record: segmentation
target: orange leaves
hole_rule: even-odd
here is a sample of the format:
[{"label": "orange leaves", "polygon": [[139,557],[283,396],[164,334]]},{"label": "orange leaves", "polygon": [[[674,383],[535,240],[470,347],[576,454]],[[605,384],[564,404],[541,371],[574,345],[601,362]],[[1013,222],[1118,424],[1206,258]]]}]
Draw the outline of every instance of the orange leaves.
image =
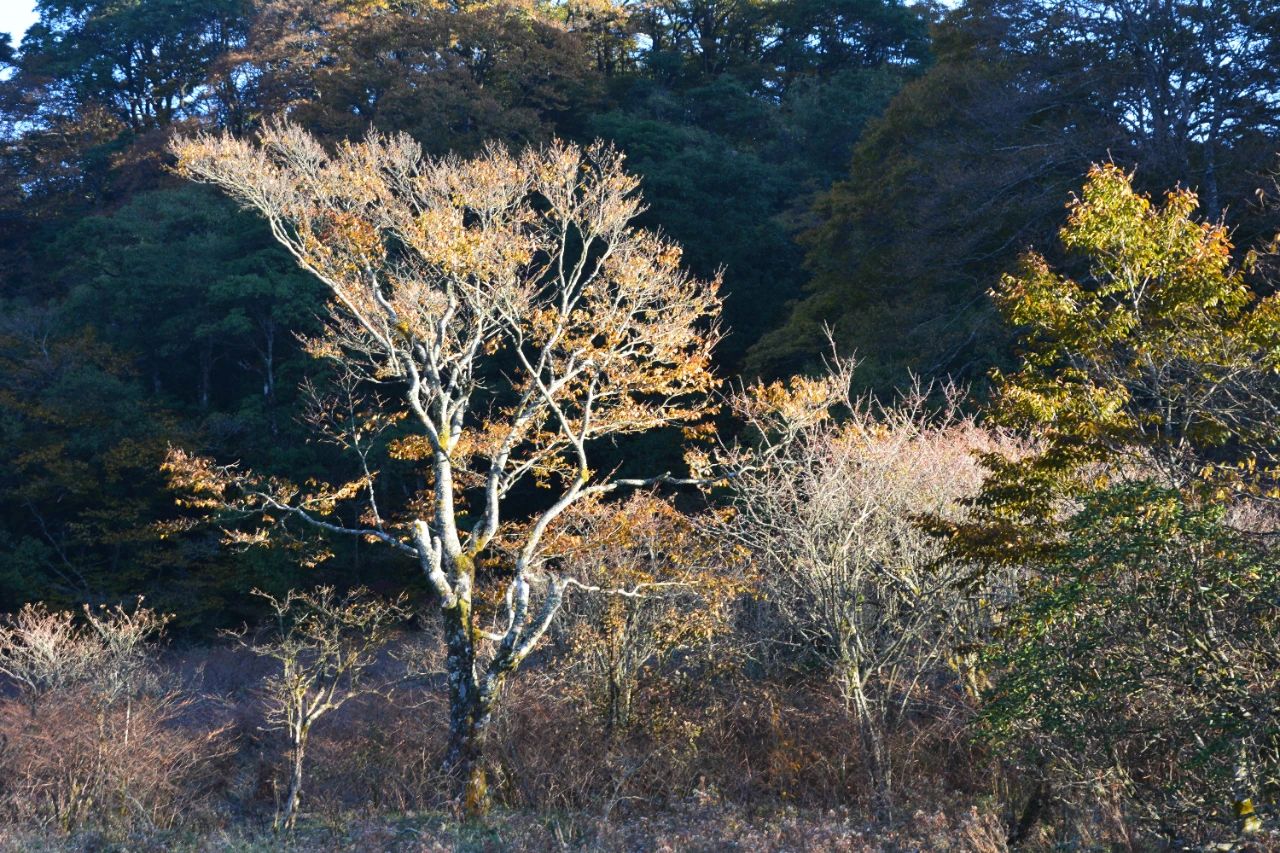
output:
[{"label": "orange leaves", "polygon": [[347,211],[333,211],[322,218],[320,229],[313,236],[314,241],[310,245],[312,253],[319,255],[323,253],[331,256],[340,252],[346,256],[347,272],[356,275],[371,266],[381,265],[385,251],[380,233],[368,220]]},{"label": "orange leaves", "polygon": [[642,210],[636,194],[640,181],[623,170],[623,155],[610,146],[598,141],[585,149],[557,140],[544,149],[527,151],[521,159],[521,165],[531,177],[531,187],[550,207],[549,219],[554,222],[580,222],[590,225],[584,233],[590,237],[610,236],[619,232]]},{"label": "orange leaves", "polygon": [[691,653],[706,646],[713,636],[727,628],[726,609],[744,587],[741,556],[721,542],[712,519],[689,517],[653,494],[639,494],[619,503],[585,502],[577,507],[551,544],[560,570],[586,584],[609,590],[636,590],[640,595],[583,594],[570,600],[562,639],[574,653],[574,663],[587,677],[588,694],[599,703],[609,726],[626,724],[630,715],[630,694],[649,668],[656,668],[678,649]]},{"label": "orange leaves", "polygon": [[427,437],[415,434],[402,437],[392,440],[388,446],[389,455],[395,459],[413,461],[418,461],[429,459],[435,450]]},{"label": "orange leaves", "polygon": [[[204,516],[224,521],[224,542],[234,546],[266,546],[274,544],[270,529],[281,527],[302,513],[312,516],[325,516],[333,513],[339,504],[355,499],[369,490],[374,474],[334,486],[311,478],[300,486],[280,478],[262,476],[231,465],[219,465],[209,458],[190,454],[180,449],[170,449],[162,468],[168,479],[179,506],[200,511]],[[163,538],[192,528],[194,521],[184,519],[156,527]],[[243,528],[235,522],[253,518],[253,522]]]},{"label": "orange leaves", "polygon": [[[601,142],[584,148],[561,142],[515,155],[494,145],[472,159],[427,158],[408,137],[371,134],[362,142],[339,145],[332,154],[294,124],[268,123],[257,146],[225,136],[181,140],[175,145],[183,175],[218,185],[265,215],[276,238],[332,291],[326,334],[307,348],[340,364],[349,398],[370,388],[394,389],[395,399],[374,398],[345,407],[314,405],[310,421],[331,441],[358,456],[364,476],[337,488],[317,482],[298,487],[182,459],[183,484],[205,495],[204,504],[313,523],[355,497],[370,504],[360,531],[329,523],[328,530],[369,535],[411,552],[408,539],[380,527],[428,519],[444,540],[464,540],[458,522],[466,490],[483,491],[485,519],[468,548],[481,551],[498,531],[499,504],[522,477],[561,491],[555,514],[585,495],[619,486],[600,481],[589,457],[594,440],[699,420],[713,409],[712,351],[719,338],[719,280],[699,281],[682,270],[679,246],[630,224],[642,206],[620,153]],[[370,448],[390,425],[400,421],[413,431],[377,445],[393,458],[421,462],[435,497],[421,494],[376,512]],[[526,533],[526,552],[536,552],[541,530]]]},{"label": "orange leaves", "polygon": [[734,582],[730,576],[712,577],[713,572],[729,569],[734,561],[727,558],[724,546],[707,520],[686,515],[668,501],[650,493],[639,493],[619,502],[585,501],[575,507],[548,547],[567,571],[576,573],[593,583],[621,587],[659,583],[690,583],[708,593],[721,586],[732,586]]},{"label": "orange leaves", "polygon": [[[719,335],[711,320],[720,310],[717,282],[696,282],[681,271],[679,246],[628,226],[640,208],[637,180],[622,170],[622,155],[601,143],[584,149],[561,142],[513,156],[495,145],[473,159],[426,160],[408,138],[372,136],[328,155],[312,138],[292,125],[277,122],[264,129],[260,148],[229,137],[199,137],[176,144],[182,174],[218,184],[266,215],[277,237],[335,294],[333,339],[312,349],[328,357],[355,350],[384,363],[374,374],[389,375],[401,338],[408,347],[427,339],[446,348],[440,359],[466,358],[474,334],[480,334],[487,354],[501,348],[505,339],[523,339],[541,346],[555,340],[560,357],[594,361],[597,374],[614,387],[634,395],[700,393],[710,389],[709,354]],[[391,258],[386,247],[394,242],[408,250]]]},{"label": "orange leaves", "polygon": [[339,501],[348,500],[367,488],[369,483],[368,479],[362,478],[343,484],[332,490],[326,495],[326,499],[335,503]]},{"label": "orange leaves", "polygon": [[192,455],[181,449],[171,447],[161,468],[162,473],[168,476],[171,487],[179,492],[178,504],[184,507],[209,510],[223,508],[228,490],[237,482],[230,469],[216,465],[210,458]]},{"label": "orange leaves", "polygon": [[846,400],[849,388],[848,377],[844,372],[838,371],[815,378],[794,375],[785,383],[778,381],[767,384],[758,382],[746,387],[732,398],[733,409],[745,420],[767,431],[772,428],[781,428],[787,431],[808,428],[830,418],[832,408]]}]

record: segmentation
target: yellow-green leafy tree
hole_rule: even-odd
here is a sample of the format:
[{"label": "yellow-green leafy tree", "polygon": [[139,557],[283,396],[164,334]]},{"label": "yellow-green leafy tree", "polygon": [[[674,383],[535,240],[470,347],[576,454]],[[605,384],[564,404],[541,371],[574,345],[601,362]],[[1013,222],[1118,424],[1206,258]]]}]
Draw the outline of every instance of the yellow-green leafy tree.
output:
[{"label": "yellow-green leafy tree", "polygon": [[[984,717],[997,741],[1010,736],[1031,757],[1023,769],[1048,784],[1104,784],[1119,793],[1124,809],[1166,838],[1215,838],[1234,808],[1238,831],[1256,830],[1255,797],[1275,771],[1274,673],[1276,657],[1273,555],[1253,537],[1233,528],[1226,513],[1242,499],[1274,494],[1275,448],[1280,441],[1279,302],[1250,288],[1257,256],[1235,260],[1228,232],[1221,224],[1196,219],[1196,194],[1175,189],[1160,203],[1133,190],[1130,175],[1110,164],[1094,168],[1061,233],[1070,272],[1054,270],[1034,252],[992,292],[1000,310],[1019,335],[1022,363],[1016,372],[994,375],[994,417],[1034,439],[1023,456],[986,456],[988,475],[969,519],[947,525],[954,555],[985,568],[1013,567],[1015,580],[992,633],[988,662],[993,682]],[[1025,837],[1037,809],[1029,806],[1013,835]]]},{"label": "yellow-green leafy tree", "polygon": [[1274,297],[1259,298],[1248,283],[1255,255],[1236,265],[1229,233],[1223,224],[1196,219],[1197,196],[1189,190],[1172,190],[1161,204],[1132,189],[1131,176],[1112,164],[1092,168],[1082,194],[1073,200],[1060,240],[1074,257],[1071,274],[1055,270],[1035,251],[1024,256],[1017,272],[1002,279],[992,294],[1006,321],[1019,331],[1021,366],[1015,373],[994,372],[994,415],[1003,425],[1029,431],[1040,441],[1038,451],[1015,459],[987,458],[992,474],[977,501],[981,510],[971,523],[954,530],[967,554],[998,562],[1014,561],[1057,535],[1053,523],[1068,500],[1125,471],[1140,471],[1177,490],[1261,481],[1257,474],[1275,463],[1273,446],[1280,433],[1280,305]]}]

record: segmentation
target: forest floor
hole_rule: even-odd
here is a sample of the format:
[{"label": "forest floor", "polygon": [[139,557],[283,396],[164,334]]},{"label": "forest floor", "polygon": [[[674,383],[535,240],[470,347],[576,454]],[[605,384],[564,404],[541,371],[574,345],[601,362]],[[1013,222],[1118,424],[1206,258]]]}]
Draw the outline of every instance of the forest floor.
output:
[{"label": "forest floor", "polygon": [[786,810],[772,814],[754,814],[717,805],[618,819],[580,814],[539,815],[526,812],[495,811],[485,822],[464,824],[440,812],[371,817],[308,815],[290,836],[276,836],[268,826],[237,824],[204,832],[160,831],[118,838],[94,834],[66,836],[13,833],[0,828],[0,851],[94,851],[128,853],[219,851],[250,853],[258,851],[334,851],[338,850],[491,853],[510,851],[592,851],[661,853],[727,851],[778,853],[785,851],[948,851],[996,851],[1005,849],[1000,822],[972,812],[955,817],[917,813],[895,821],[890,828],[872,828],[836,811]]}]

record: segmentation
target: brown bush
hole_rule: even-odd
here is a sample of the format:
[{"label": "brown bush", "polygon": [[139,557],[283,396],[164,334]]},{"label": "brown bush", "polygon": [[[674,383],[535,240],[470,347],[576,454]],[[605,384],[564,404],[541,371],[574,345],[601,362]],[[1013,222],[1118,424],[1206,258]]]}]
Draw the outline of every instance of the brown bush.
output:
[{"label": "brown bush", "polygon": [[441,769],[446,732],[439,722],[447,719],[447,705],[443,690],[419,691],[402,690],[392,697],[372,696],[357,700],[333,716],[325,727],[316,731],[311,749],[313,757],[309,778],[311,805],[308,810],[315,814],[376,814],[382,812],[404,812],[447,807],[450,793],[449,778]]},{"label": "brown bush", "polygon": [[[141,606],[141,599],[131,611],[122,607],[84,608],[81,617],[30,604],[0,623],[0,669],[17,693],[0,703],[0,811],[15,822],[68,831],[88,827],[107,829],[168,828],[181,815],[189,819],[195,805],[208,799],[219,777],[217,760],[230,754],[226,727],[208,724],[209,708],[193,713],[195,700],[159,687],[151,642],[162,631],[169,618]],[[202,726],[189,724],[197,717],[205,718]]]},{"label": "brown bush", "polygon": [[551,631],[560,653],[555,660],[560,690],[569,690],[597,708],[602,728],[610,737],[633,723],[633,703],[644,679],[664,679],[677,659],[702,665],[717,661],[726,666],[737,651],[737,643],[727,636],[732,602],[743,592],[746,576],[738,552],[719,537],[720,516],[713,513],[698,515],[682,513],[671,502],[651,493],[639,493],[617,502],[586,501],[569,513],[553,548],[564,570],[587,584],[608,588],[613,592],[572,591]]},{"label": "brown bush", "polygon": [[[661,677],[641,680],[634,699],[636,724],[603,739],[597,708],[568,681],[578,675],[548,655],[537,660],[494,723],[493,794],[500,813],[478,843],[449,820],[451,786],[438,769],[446,744],[446,704],[436,645],[409,636],[378,661],[377,679],[403,674],[405,663],[422,677],[400,683],[390,696],[365,696],[334,712],[313,738],[309,820],[299,827],[298,849],[324,849],[375,842],[379,849],[545,849],[560,846],[600,849],[721,849],[730,844],[765,850],[791,850],[811,832],[810,849],[907,849],[998,850],[1005,826],[990,809],[970,813],[975,803],[998,802],[984,757],[973,753],[960,719],[920,714],[892,740],[904,790],[894,822],[868,829],[873,802],[855,724],[824,675],[769,681],[732,670],[707,673],[677,661]],[[109,705],[100,729],[93,692],[66,692],[42,706],[38,720],[18,700],[0,704],[0,728],[9,736],[0,755],[0,823],[58,833],[89,828],[164,840],[150,830],[196,830],[210,824],[251,846],[269,837],[270,815],[287,787],[278,772],[281,745],[262,728],[264,710],[251,682],[265,674],[250,653],[220,647],[177,655],[157,680],[170,683],[185,668],[203,669],[204,685],[226,691],[224,704],[140,696],[125,720],[125,704]],[[239,738],[210,720],[239,720]],[[1078,837],[1117,837],[1099,827]],[[394,829],[403,820],[414,830]]]},{"label": "brown bush", "polygon": [[401,812],[447,807],[450,793],[449,780],[441,768],[446,743],[448,703],[442,678],[444,650],[437,636],[428,631],[399,637],[388,654],[383,655],[369,672],[370,680],[383,683],[399,680],[399,684],[386,694],[361,696],[331,715],[325,726],[316,730],[311,748],[313,760],[309,783],[314,813],[375,813],[381,811]]},{"label": "brown bush", "polygon": [[102,829],[169,829],[179,821],[198,824],[200,815],[212,808],[232,746],[225,726],[193,727],[182,722],[191,715],[193,701],[173,694],[145,695],[117,703],[104,704],[98,691],[84,686],[51,693],[35,715],[26,704],[11,700],[0,703],[0,732],[5,733],[0,754],[0,813],[13,822],[67,831],[90,827]]}]

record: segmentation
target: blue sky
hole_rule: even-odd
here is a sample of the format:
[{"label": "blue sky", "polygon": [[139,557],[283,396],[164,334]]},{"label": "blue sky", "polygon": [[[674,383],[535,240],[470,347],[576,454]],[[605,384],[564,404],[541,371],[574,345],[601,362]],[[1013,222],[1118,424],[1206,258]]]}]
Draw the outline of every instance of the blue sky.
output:
[{"label": "blue sky", "polygon": [[19,41],[22,33],[35,21],[37,16],[34,11],[34,0],[0,0],[0,32],[8,32],[13,35],[15,43]]}]

